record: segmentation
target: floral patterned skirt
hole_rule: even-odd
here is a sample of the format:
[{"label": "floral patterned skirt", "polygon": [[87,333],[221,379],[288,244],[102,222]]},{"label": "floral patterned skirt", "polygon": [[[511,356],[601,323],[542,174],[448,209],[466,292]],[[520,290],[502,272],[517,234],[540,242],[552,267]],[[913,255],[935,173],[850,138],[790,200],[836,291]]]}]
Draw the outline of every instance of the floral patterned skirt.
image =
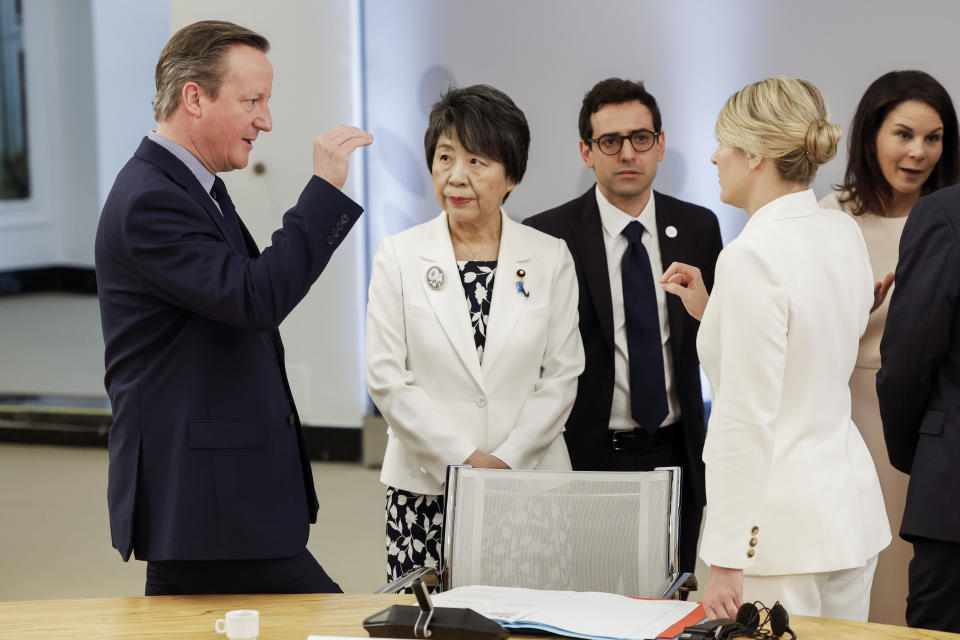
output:
[{"label": "floral patterned skirt", "polygon": [[421,567],[434,567],[439,569],[442,540],[443,508],[444,496],[417,494],[394,488],[388,486],[386,494],[386,527],[387,577],[388,581],[395,580],[411,570]]}]

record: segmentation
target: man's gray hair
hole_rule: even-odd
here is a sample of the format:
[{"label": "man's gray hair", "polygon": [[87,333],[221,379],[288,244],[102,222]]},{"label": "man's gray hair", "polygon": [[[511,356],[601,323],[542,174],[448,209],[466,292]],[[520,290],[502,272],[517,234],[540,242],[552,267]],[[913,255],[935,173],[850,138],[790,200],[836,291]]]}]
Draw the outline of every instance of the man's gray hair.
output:
[{"label": "man's gray hair", "polygon": [[173,35],[164,48],[158,61],[155,73],[156,93],[153,103],[155,118],[158,122],[166,120],[179,106],[184,85],[188,82],[195,82],[215,100],[226,74],[225,56],[230,47],[237,45],[253,47],[265,53],[269,50],[269,43],[266,38],[248,29],[226,21],[200,21],[182,28]]}]

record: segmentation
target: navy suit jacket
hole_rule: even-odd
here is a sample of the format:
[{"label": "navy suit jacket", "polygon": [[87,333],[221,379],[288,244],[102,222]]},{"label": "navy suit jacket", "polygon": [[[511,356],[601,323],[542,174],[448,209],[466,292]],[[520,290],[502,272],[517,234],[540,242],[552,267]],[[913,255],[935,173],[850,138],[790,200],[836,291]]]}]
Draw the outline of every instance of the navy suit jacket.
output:
[{"label": "navy suit jacket", "polygon": [[241,222],[245,246],[230,245],[223,216],[189,169],[167,150],[145,138],[132,158],[120,172],[105,203],[96,237],[96,270],[105,348],[105,383],[112,406],[108,498],[113,546],[128,560],[132,549],[139,560],[243,559],[288,557],[303,549],[319,508],[300,424],[287,380],[278,326],[314,283],[362,209],[332,185],[313,176],[262,255]]},{"label": "navy suit jacket", "polygon": [[[614,345],[612,301],[602,225],[594,186],[578,198],[525,220],[526,224],[566,241],[574,260],[580,285],[579,307],[580,329],[586,356],[585,370],[579,379],[576,400],[568,421],[565,434],[573,468],[579,470],[599,469],[609,442],[609,425],[614,385]],[[698,506],[705,504],[704,471],[701,457],[705,435],[704,413],[696,341],[699,323],[687,313],[678,297],[667,294],[671,352],[685,438],[684,482],[689,482]],[[710,210],[655,192],[656,214],[661,261],[664,271],[674,260],[700,267],[707,289],[712,289],[716,260],[723,246],[717,218]],[[672,226],[679,232],[673,238],[666,236],[666,228]]]},{"label": "navy suit jacket", "polygon": [[885,439],[891,465],[910,476],[900,535],[905,539],[924,538],[960,543],[960,483],[956,480],[960,464],[960,184],[942,189],[918,200],[907,220],[901,239],[893,293],[880,349],[882,366],[877,376],[877,389]]}]

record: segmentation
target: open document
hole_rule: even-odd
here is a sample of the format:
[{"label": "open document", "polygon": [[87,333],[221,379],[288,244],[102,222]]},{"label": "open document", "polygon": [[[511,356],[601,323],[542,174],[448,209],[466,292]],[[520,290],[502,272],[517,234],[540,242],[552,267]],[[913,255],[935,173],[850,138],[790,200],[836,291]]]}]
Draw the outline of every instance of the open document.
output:
[{"label": "open document", "polygon": [[682,632],[683,628],[700,622],[706,618],[700,603],[671,600],[648,600],[607,593],[562,591],[482,586],[464,586],[431,596],[434,606],[470,608],[512,630],[540,630],[571,637],[602,640],[640,640],[656,638],[674,638]]}]

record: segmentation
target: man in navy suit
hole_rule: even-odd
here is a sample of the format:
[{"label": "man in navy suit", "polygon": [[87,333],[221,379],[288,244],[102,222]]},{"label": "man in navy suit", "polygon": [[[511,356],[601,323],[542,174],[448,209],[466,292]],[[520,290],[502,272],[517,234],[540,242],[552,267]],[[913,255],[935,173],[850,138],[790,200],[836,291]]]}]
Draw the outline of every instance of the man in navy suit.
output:
[{"label": "man in navy suit", "polygon": [[960,465],[960,276],[960,185],[943,188],[916,201],[902,233],[894,289],[880,349],[882,366],[877,375],[877,390],[885,440],[891,465],[910,476],[900,536],[914,545],[914,556],[909,565],[909,589],[906,606],[906,619],[909,626],[960,633],[960,484],[957,480],[957,470]]},{"label": "man in navy suit", "polygon": [[[525,220],[526,224],[565,240],[574,259],[580,286],[579,309],[580,329],[587,360],[565,434],[574,470],[647,471],[659,466],[681,466],[683,471],[679,541],[679,571],[695,571],[697,543],[705,498],[702,452],[705,434],[704,415],[696,342],[698,325],[675,296],[667,296],[656,282],[674,260],[699,266],[708,289],[712,288],[715,263],[722,246],[718,222],[712,211],[653,191],[652,184],[666,148],[659,107],[641,83],[611,77],[598,83],[585,95],[579,116],[580,152],[585,165],[595,171],[597,184],[578,198]],[[631,227],[638,233],[628,238]]]},{"label": "man in navy suit", "polygon": [[131,554],[147,563],[146,595],[206,593],[317,592],[340,590],[306,549],[309,523],[316,521],[318,504],[299,420],[285,372],[279,324],[308,291],[363,210],[340,191],[346,179],[350,152],[373,141],[371,135],[352,127],[337,127],[314,140],[314,174],[262,254],[242,223],[218,173],[244,168],[257,135],[273,127],[268,106],[273,77],[266,38],[228,22],[204,21],[180,29],[163,49],[156,70],[155,115],[158,123],[118,175],[103,209],[97,233],[95,259],[105,350],[105,382],[112,405],[108,499],[113,544],[127,561]]}]

